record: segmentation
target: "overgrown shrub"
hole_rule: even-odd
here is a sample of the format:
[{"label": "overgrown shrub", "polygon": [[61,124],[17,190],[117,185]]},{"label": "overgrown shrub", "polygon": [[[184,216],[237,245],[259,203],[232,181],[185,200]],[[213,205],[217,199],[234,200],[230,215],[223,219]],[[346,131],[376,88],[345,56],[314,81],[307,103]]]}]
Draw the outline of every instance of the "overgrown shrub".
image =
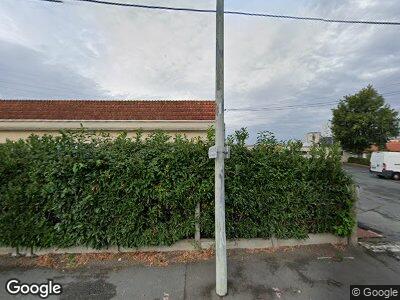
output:
[{"label": "overgrown shrub", "polygon": [[[59,136],[31,137],[25,141],[0,143],[0,244],[5,246],[44,247],[56,246],[61,247],[83,245],[97,248],[114,245],[129,247],[171,244],[179,240],[194,237],[195,207],[197,202],[201,203],[201,228],[203,237],[214,237],[214,161],[207,157],[207,150],[214,142],[211,134],[206,142],[199,139],[189,140],[181,135],[172,139],[160,131],[144,139],[140,134],[134,139],[130,139],[124,134],[115,139],[81,132],[77,133],[63,133]],[[351,180],[341,168],[338,148],[314,148],[309,159],[301,155],[301,145],[296,142],[279,143],[268,133],[261,133],[253,149],[245,148],[246,130],[241,130],[228,140],[231,145],[231,158],[226,160],[226,213],[228,238],[267,238],[273,236],[281,238],[304,238],[309,233],[329,232],[343,236],[350,234],[354,221],[351,213],[354,200]]]},{"label": "overgrown shrub", "polygon": [[369,166],[370,164],[370,159],[366,158],[358,157],[349,157],[348,159],[348,163],[352,163],[364,165]]}]

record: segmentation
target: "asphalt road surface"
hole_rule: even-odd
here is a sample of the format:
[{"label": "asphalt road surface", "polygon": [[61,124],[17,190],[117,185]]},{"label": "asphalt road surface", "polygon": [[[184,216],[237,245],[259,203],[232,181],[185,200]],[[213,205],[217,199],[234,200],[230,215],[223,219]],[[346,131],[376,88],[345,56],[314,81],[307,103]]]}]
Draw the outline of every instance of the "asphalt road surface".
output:
[{"label": "asphalt road surface", "polygon": [[369,173],[369,169],[367,167],[345,164],[344,169],[351,174],[353,178],[360,188],[359,199],[357,206],[358,223],[381,232],[387,239],[395,241],[400,241],[400,181],[379,178],[376,176]]},{"label": "asphalt road surface", "polygon": [[[245,250],[230,252],[228,256],[228,296],[222,299],[243,300],[252,299],[301,300],[318,299],[333,300],[350,298],[350,285],[362,284],[389,285],[399,284],[400,272],[400,265],[394,256],[389,256],[383,253],[371,253],[360,247],[346,248],[342,250],[331,245],[301,246],[287,251],[272,251],[250,253]],[[32,268],[21,268],[11,267],[17,259],[5,255],[0,261],[0,299],[12,299],[34,300],[40,297],[29,295],[10,296],[6,291],[6,282],[15,277],[23,283],[46,283],[49,278],[62,286],[63,292],[59,297],[52,296],[47,299],[75,300],[100,299],[126,299],[205,300],[222,300],[215,293],[215,260],[211,258],[205,261],[182,263],[172,263],[165,266],[149,266],[124,260],[89,260],[83,267],[66,269]]]}]

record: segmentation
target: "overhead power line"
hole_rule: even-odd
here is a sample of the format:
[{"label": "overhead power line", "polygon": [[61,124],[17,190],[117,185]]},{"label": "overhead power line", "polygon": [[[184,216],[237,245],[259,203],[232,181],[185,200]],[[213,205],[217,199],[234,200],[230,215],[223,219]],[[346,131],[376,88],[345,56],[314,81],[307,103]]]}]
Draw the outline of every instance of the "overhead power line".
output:
[{"label": "overhead power line", "polygon": [[[240,111],[250,111],[254,112],[261,111],[275,111],[291,109],[313,108],[323,107],[324,106],[329,106],[340,103],[341,100],[335,100],[337,101],[319,102],[309,103],[297,104],[281,106],[258,107],[248,107],[234,108],[226,109],[227,112]],[[385,96],[389,96],[400,95],[400,91],[391,91],[389,92],[383,93],[380,95]]]},{"label": "overhead power line", "polygon": [[[3,72],[4,78],[0,73],[0,81],[4,83],[16,85],[35,85],[35,88],[41,88],[50,89],[60,88],[60,93],[64,92],[61,90],[74,91],[79,91],[79,94],[82,94],[90,96],[85,89],[88,89],[92,86],[88,85],[84,86],[75,84],[71,82],[64,82],[64,80],[59,81],[55,82],[53,81],[43,84],[43,80],[41,78],[41,73],[23,70],[9,70],[4,66],[0,64],[0,72]],[[316,94],[308,94],[300,96],[298,93],[296,96],[288,97],[290,98],[279,99],[279,102],[287,103],[287,105],[292,105],[293,101],[295,101],[301,97],[308,99],[312,99],[312,101],[321,100],[331,100],[334,96],[320,96]],[[393,82],[382,85],[372,85],[378,88],[378,90],[383,89],[390,86],[400,85],[400,82]],[[398,91],[392,91],[396,94],[391,95],[392,92],[384,92],[383,96],[387,97],[396,96],[398,93]],[[95,83],[95,87],[101,90],[101,87],[96,84]],[[6,82],[3,80],[10,80],[13,82]],[[341,96],[336,96],[339,98]]]},{"label": "overhead power line", "polygon": [[[230,15],[238,15],[256,17],[274,18],[281,19],[288,19],[306,21],[313,21],[331,23],[356,24],[383,25],[400,25],[400,22],[392,21],[382,21],[360,20],[354,20],[334,19],[318,17],[308,17],[288,15],[282,15],[259,13],[255,13],[239,11],[226,11],[223,13]],[[114,6],[135,8],[148,9],[158,10],[175,11],[179,11],[199,13],[216,13],[216,10],[210,9],[200,9],[194,8],[176,7],[147,5],[129,3],[117,2],[98,0],[70,0],[72,1],[93,3],[95,4],[110,5]],[[39,0],[41,1],[59,3],[63,3],[66,1],[60,0]]]},{"label": "overhead power line", "polygon": [[[29,83],[15,81],[11,81],[3,80],[0,77],[0,85],[5,84],[10,85],[25,86],[40,89],[56,91],[60,92],[64,91],[68,91],[69,92],[74,90],[74,89],[63,87],[57,87],[40,84],[37,85]],[[78,90],[78,88],[75,88],[75,90]]]},{"label": "overhead power line", "polygon": [[[66,98],[83,99],[92,99],[94,98],[93,94],[91,95],[87,94],[83,94],[77,91],[63,92],[58,92],[49,90],[32,88],[26,87],[16,87],[4,86],[0,84],[0,92],[4,90],[7,90],[9,94],[13,93],[13,96],[11,98],[20,98],[15,95],[17,95],[16,91],[22,93],[20,96],[24,94],[35,95],[37,95],[32,98],[48,98],[50,94],[51,96],[49,97],[54,97],[66,99]],[[29,100],[33,96],[28,96]],[[7,98],[10,98],[8,95]],[[37,96],[40,95],[42,96]]]},{"label": "overhead power line", "polygon": [[22,82],[17,82],[5,81],[1,79],[0,80],[0,89],[4,88],[12,90],[21,90],[20,86],[21,87],[25,90],[30,90],[33,92],[51,92],[63,95],[67,94],[68,95],[74,95],[88,97],[93,97],[93,94],[90,93],[90,91],[82,91],[82,88],[66,88],[50,86],[39,84],[41,85],[36,85],[28,83]]},{"label": "overhead power line", "polygon": [[[39,72],[29,72],[24,69],[20,70],[8,69],[1,66],[0,63],[0,80],[11,80],[15,82],[22,83],[28,82],[30,84],[35,84],[43,87],[43,82],[48,82],[49,80],[45,78],[52,76],[54,77],[58,77],[61,75],[57,74],[49,74],[44,78],[42,78],[43,73]],[[66,89],[78,89],[82,90],[84,88],[88,88],[93,86],[98,87],[96,83],[92,84],[88,83],[84,86],[81,84],[74,83],[69,81],[64,81],[69,79],[67,78],[63,77],[58,81],[51,81],[51,87]],[[78,78],[82,80],[87,78]]]},{"label": "overhead power line", "polygon": [[256,111],[273,110],[278,109],[295,108],[312,107],[316,106],[329,105],[335,104],[339,102],[340,101],[331,101],[327,102],[320,102],[310,103],[298,104],[279,106],[259,107],[250,107],[238,108],[226,109],[226,111]]}]

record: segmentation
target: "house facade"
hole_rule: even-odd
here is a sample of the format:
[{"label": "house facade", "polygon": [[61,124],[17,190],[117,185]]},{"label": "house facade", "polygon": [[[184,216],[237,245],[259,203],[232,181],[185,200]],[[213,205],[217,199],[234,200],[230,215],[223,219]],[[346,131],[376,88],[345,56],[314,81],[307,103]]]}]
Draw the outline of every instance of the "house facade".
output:
[{"label": "house facade", "polygon": [[333,143],[333,137],[331,136],[325,136],[320,132],[310,132],[305,135],[305,136],[302,143],[302,147],[301,150],[304,156],[308,157],[310,156],[310,152],[313,145],[322,145],[320,144],[328,145],[332,145]]},{"label": "house facade", "polygon": [[207,129],[214,124],[215,114],[215,101],[184,100],[180,101],[117,101],[95,100],[0,100],[0,143],[10,140],[26,139],[29,135],[59,134],[59,130],[77,130],[83,127],[88,130],[96,132],[100,131],[108,133],[112,136],[116,136],[125,130],[129,136],[135,136],[138,130],[142,130],[144,135],[150,134],[156,130],[162,130],[171,135],[184,134],[189,138],[196,137],[206,137]]}]

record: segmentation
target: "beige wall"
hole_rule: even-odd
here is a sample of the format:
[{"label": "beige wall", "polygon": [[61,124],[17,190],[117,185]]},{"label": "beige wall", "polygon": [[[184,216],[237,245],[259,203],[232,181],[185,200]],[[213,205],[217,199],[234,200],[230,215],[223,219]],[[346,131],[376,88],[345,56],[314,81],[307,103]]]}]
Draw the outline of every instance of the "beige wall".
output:
[{"label": "beige wall", "polygon": [[40,136],[45,134],[58,135],[60,129],[69,130],[76,130],[81,128],[81,123],[84,128],[93,131],[102,131],[110,134],[110,136],[114,137],[126,130],[129,137],[134,137],[138,129],[142,129],[145,136],[159,129],[163,130],[169,134],[173,135],[180,134],[185,134],[188,138],[199,137],[205,138],[208,127],[213,126],[213,122],[203,121],[52,121],[21,121],[7,120],[5,121],[0,121],[0,143],[5,142],[7,139],[12,140],[25,139],[33,133]]}]

